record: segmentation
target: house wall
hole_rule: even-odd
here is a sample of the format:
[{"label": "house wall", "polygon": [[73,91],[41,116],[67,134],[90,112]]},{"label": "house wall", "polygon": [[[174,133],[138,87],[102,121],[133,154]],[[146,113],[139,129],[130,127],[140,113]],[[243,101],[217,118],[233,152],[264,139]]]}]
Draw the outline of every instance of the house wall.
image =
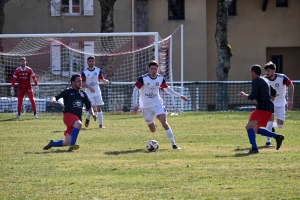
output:
[{"label": "house wall", "polygon": [[[276,0],[269,0],[267,8],[265,12],[262,11],[262,5],[263,1],[259,0],[237,0],[237,16],[229,16],[228,23],[228,41],[232,48],[231,67],[229,74],[229,80],[250,80],[249,70],[252,64],[260,64],[262,67],[268,61],[267,56],[267,47],[300,47],[300,39],[299,35],[300,29],[299,23],[300,15],[300,3],[296,0],[288,0],[288,7],[276,7]],[[217,53],[216,44],[214,39],[217,7],[217,1],[207,0],[207,29],[207,44],[208,48],[207,52],[208,58],[208,80],[216,80]],[[300,68],[296,68],[292,75],[290,70],[295,68],[288,63],[295,63],[296,60],[284,63],[284,73],[288,73],[295,79],[300,79]],[[294,51],[294,54],[298,54],[298,58],[300,55],[300,51]]]}]

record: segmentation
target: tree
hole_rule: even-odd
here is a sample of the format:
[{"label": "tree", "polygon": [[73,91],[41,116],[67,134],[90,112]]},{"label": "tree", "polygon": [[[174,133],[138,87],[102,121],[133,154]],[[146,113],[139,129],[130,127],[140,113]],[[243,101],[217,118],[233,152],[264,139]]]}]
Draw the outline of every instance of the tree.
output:
[{"label": "tree", "polygon": [[[227,37],[227,33],[228,11],[228,4],[227,0],[218,0],[217,11],[217,18],[216,27],[215,40],[217,45],[218,57],[218,62],[216,72],[217,80],[220,81],[227,81],[228,79],[228,75],[230,68],[230,57],[232,56],[231,49],[230,45],[228,44]],[[228,110],[228,101],[227,84],[220,82],[218,85],[216,95],[216,110]]]}]

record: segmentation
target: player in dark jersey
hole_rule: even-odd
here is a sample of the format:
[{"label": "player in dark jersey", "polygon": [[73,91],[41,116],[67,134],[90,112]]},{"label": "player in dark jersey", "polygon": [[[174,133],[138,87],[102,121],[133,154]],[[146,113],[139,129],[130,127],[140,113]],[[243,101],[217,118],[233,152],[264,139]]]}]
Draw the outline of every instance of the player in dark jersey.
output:
[{"label": "player in dark jersey", "polygon": [[250,94],[246,94],[243,92],[239,92],[238,96],[244,97],[250,100],[256,99],[257,103],[256,109],[251,113],[250,118],[247,125],[246,124],[246,129],[248,133],[248,137],[252,148],[248,153],[259,153],[258,148],[256,142],[256,133],[260,134],[264,136],[272,137],[276,139],[276,150],[279,149],[284,139],[284,136],[272,132],[262,127],[266,127],[266,126],[274,111],[274,107],[273,100],[276,96],[276,91],[268,82],[265,78],[261,77],[261,69],[260,65],[254,65],[251,67],[252,85],[252,90]]},{"label": "player in dark jersey", "polygon": [[91,107],[91,103],[86,93],[81,89],[82,85],[82,79],[80,74],[76,74],[71,76],[71,81],[72,87],[66,89],[52,99],[52,104],[56,103],[56,101],[63,97],[64,103],[64,112],[63,110],[64,115],[63,120],[68,129],[64,133],[65,139],[60,140],[56,141],[53,139],[42,149],[47,150],[53,147],[69,146],[68,151],[77,150],[80,146],[75,144],[80,130],[82,126],[82,112],[83,104],[93,117],[96,122],[97,118],[93,111]]}]

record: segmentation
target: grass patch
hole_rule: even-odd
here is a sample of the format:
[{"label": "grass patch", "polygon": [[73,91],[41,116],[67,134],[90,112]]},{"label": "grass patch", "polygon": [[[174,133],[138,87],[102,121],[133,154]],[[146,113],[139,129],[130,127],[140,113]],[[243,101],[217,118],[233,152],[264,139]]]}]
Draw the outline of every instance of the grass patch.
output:
[{"label": "grass patch", "polygon": [[[104,120],[106,129],[99,129],[96,122],[91,121],[89,128],[82,128],[77,142],[81,147],[75,152],[67,152],[67,147],[53,148],[47,151],[41,149],[52,139],[62,139],[65,127],[62,121],[62,114],[40,114],[40,119],[34,119],[31,114],[22,115],[20,120],[16,120],[13,114],[0,114],[0,125],[1,129],[0,138],[0,199],[299,199],[300,193],[300,145],[300,112],[296,111],[287,112],[285,127],[279,131],[286,137],[280,150],[276,151],[275,147],[264,148],[265,138],[258,134],[257,139],[260,153],[255,155],[247,155],[250,146],[245,129],[250,112],[192,112],[172,117],[168,115],[168,121],[174,132],[176,141],[182,150],[173,150],[162,127],[159,123],[157,132],[151,133],[140,115],[110,114],[104,113]],[[146,142],[151,139],[158,140],[160,147],[156,153],[149,153],[145,148]]]}]

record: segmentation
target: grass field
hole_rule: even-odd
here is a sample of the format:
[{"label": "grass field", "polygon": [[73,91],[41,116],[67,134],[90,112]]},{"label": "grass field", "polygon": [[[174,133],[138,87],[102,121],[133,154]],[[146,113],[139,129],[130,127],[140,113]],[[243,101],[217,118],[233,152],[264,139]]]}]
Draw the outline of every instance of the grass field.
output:
[{"label": "grass field", "polygon": [[[300,199],[300,111],[289,111],[286,116],[287,120],[284,127],[279,131],[286,136],[281,149],[277,151],[275,147],[264,148],[265,138],[257,134],[257,141],[260,153],[253,155],[247,155],[250,146],[245,129],[250,112],[188,112],[174,117],[168,116],[168,121],[172,128],[175,135],[176,142],[183,150],[173,150],[160,124],[156,133],[151,133],[140,115],[104,114],[105,130],[99,130],[97,123],[92,121],[89,128],[82,128],[77,143],[81,146],[77,151],[67,152],[67,147],[53,148],[44,152],[43,147],[52,139],[62,139],[65,127],[62,121],[62,114],[40,114],[39,119],[34,119],[32,114],[22,115],[21,120],[16,120],[14,114],[0,114],[0,199],[93,199],[211,199]],[[160,147],[156,153],[149,153],[145,148],[146,142],[151,139],[158,140]]]}]

